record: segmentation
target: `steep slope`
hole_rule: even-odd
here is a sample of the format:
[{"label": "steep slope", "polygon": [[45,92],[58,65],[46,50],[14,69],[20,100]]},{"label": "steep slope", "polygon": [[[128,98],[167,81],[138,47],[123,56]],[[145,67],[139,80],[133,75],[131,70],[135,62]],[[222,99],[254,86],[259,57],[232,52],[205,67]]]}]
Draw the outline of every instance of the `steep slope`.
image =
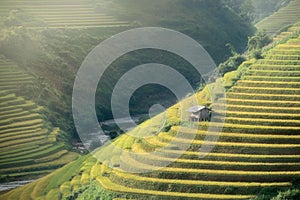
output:
[{"label": "steep slope", "polygon": [[117,21],[114,17],[101,13],[96,12],[96,8],[93,1],[81,0],[65,0],[43,1],[25,0],[21,1],[17,0],[2,0],[1,5],[0,14],[6,14],[12,10],[20,10],[38,19],[40,22],[35,24],[30,21],[27,25],[32,28],[40,28],[44,27],[53,28],[84,28],[107,27],[111,27],[128,26],[128,22],[124,21]]},{"label": "steep slope", "polygon": [[282,32],[278,35],[276,35],[273,39],[274,42],[277,42],[285,38],[290,36],[295,32],[300,31],[300,23],[297,23],[291,27],[289,27],[286,31]]},{"label": "steep slope", "polygon": [[[158,26],[173,29],[185,33],[202,44],[214,59],[217,64],[227,59],[232,54],[228,48],[223,48],[230,42],[238,52],[244,52],[247,44],[248,37],[254,34],[255,30],[251,23],[246,19],[238,14],[236,10],[229,8],[226,0],[215,1],[207,0],[197,0],[193,1],[177,0],[176,1],[170,0],[154,0],[150,1],[146,0],[114,0],[110,1],[96,0],[101,6],[105,10],[112,15],[116,15],[119,18],[132,22],[134,26],[149,27]],[[99,2],[107,2],[101,4]]]},{"label": "steep slope", "polygon": [[40,176],[49,173],[55,169],[77,158],[77,154],[67,151],[65,145],[57,140],[60,134],[60,129],[56,127],[52,127],[45,117],[42,113],[43,108],[38,106],[33,101],[27,100],[20,96],[14,93],[25,87],[33,84],[33,78],[22,71],[16,64],[11,61],[1,57],[0,62],[0,150],[0,176],[1,182],[18,179],[26,179]]},{"label": "steep slope", "polygon": [[[203,142],[207,127],[209,122],[201,122],[196,137],[188,151],[182,152],[177,149],[169,150],[168,156],[136,157],[124,156],[120,158],[112,157],[101,163],[91,156],[84,157],[35,182],[12,191],[1,197],[8,199],[18,199],[26,197],[34,198],[59,199],[63,197],[86,199],[94,199],[100,196],[105,199],[121,198],[128,199],[248,199],[255,196],[262,190],[275,191],[290,187],[295,179],[300,178],[300,125],[300,77],[300,39],[299,34],[294,33],[295,37],[284,43],[280,43],[265,53],[264,58],[256,61],[248,61],[241,65],[238,71],[225,75],[225,81],[229,82],[238,78],[241,72],[246,70],[241,79],[227,93],[227,98],[222,101],[227,103],[226,120],[222,133],[213,151],[203,158],[199,159],[199,148]],[[167,110],[167,122],[174,125],[166,132],[162,132],[155,136],[149,137],[141,140],[125,134],[115,140],[114,144],[128,151],[139,152],[147,152],[165,145],[174,139],[174,132],[181,127],[181,132],[191,134],[191,129],[178,124],[178,104]],[[151,169],[155,163],[167,161],[175,154],[183,154],[175,162],[156,172],[136,174],[125,172],[117,167],[120,163],[131,169]],[[100,149],[95,154],[102,155],[113,155],[112,148]],[[204,90],[196,95],[200,100],[204,98],[206,91]],[[147,130],[147,122],[139,126],[139,131]],[[181,143],[191,142],[186,139],[175,138]],[[216,122],[210,126],[219,126]],[[107,167],[115,165],[114,169]],[[160,120],[159,115],[155,119]]]},{"label": "steep slope", "polygon": [[253,19],[254,17],[254,22],[258,22],[267,17],[271,15],[275,12],[279,10],[281,8],[286,6],[291,0],[267,0],[263,1],[259,0],[252,0],[252,4],[254,8],[254,14]]},{"label": "steep slope", "polygon": [[[167,167],[156,172],[148,174],[129,174],[117,169],[105,172],[96,180],[107,190],[123,193],[132,193],[134,198],[136,194],[144,195],[143,200],[154,196],[158,199],[179,198],[210,199],[248,199],[264,188],[270,187],[277,188],[289,186],[294,178],[299,178],[300,174],[299,152],[300,146],[299,125],[300,121],[299,108],[300,93],[299,86],[299,62],[300,38],[290,40],[288,43],[279,45],[268,53],[265,58],[252,64],[243,78],[227,94],[227,103],[226,120],[223,131],[213,152],[203,159],[197,159],[199,146],[202,144],[205,133],[205,123],[202,124],[190,150],[184,153],[182,157]],[[148,157],[142,158],[122,157],[120,161],[130,169],[151,169],[157,161],[167,161],[171,157]],[[174,137],[173,132],[180,127],[173,126],[168,133],[161,133],[156,137],[145,141],[137,148],[135,143],[131,149],[137,151],[147,150],[147,146],[160,146],[172,141]],[[182,128],[185,134],[193,133],[187,128]],[[168,153],[172,154],[182,153],[175,150]],[[183,139],[180,142],[190,142]]]},{"label": "steep slope", "polygon": [[[108,12],[107,16],[115,16],[119,19],[130,22],[131,26],[89,28],[85,29],[83,25],[76,25],[76,30],[72,25],[60,26],[65,28],[47,28],[47,20],[56,24],[55,20],[67,22],[79,20],[84,24],[87,18],[76,4],[91,6],[90,0],[57,0],[53,1],[37,0],[15,0],[11,1],[5,0],[0,2],[0,11],[6,16],[1,18],[0,51],[1,53],[17,62],[20,66],[28,69],[45,83],[53,93],[60,92],[61,99],[47,95],[43,95],[38,103],[51,110],[51,122],[76,136],[76,131],[74,131],[71,116],[71,93],[76,73],[85,57],[95,46],[104,40],[118,33],[134,27],[154,26],[170,28],[180,31],[190,36],[204,45],[215,61],[219,63],[228,58],[232,54],[226,45],[231,42],[237,51],[242,52],[246,49],[248,36],[254,34],[254,27],[248,22],[218,1],[206,0],[202,1],[169,0],[165,1],[157,0],[150,1],[146,0],[124,0],[120,1],[92,0],[97,3],[96,8],[98,15]],[[102,81],[97,94],[96,107],[99,120],[112,119],[109,99],[114,85],[124,73],[139,63],[156,62],[173,66],[186,76],[194,88],[198,88],[200,78],[187,63],[179,57],[162,52],[151,53],[140,51],[127,54],[116,61],[107,71],[106,78]],[[132,102],[132,114],[143,114],[149,110],[149,105],[159,102],[169,107],[176,102],[174,97],[169,91],[152,85],[151,88],[142,88],[135,93]],[[12,12],[7,16],[8,11],[19,7],[18,12]],[[114,10],[110,14],[103,4]],[[66,6],[74,4],[74,8]],[[38,29],[33,29],[29,27],[38,27]],[[72,8],[77,11],[71,12]],[[92,12],[90,7],[88,13]],[[58,7],[56,11],[53,7]],[[158,95],[150,95],[154,93]]]},{"label": "steep slope", "polygon": [[269,35],[273,35],[280,31],[282,28],[295,23],[299,21],[300,17],[300,0],[292,0],[287,6],[282,8],[272,15],[264,19],[256,24],[256,27],[260,30],[265,30]]}]

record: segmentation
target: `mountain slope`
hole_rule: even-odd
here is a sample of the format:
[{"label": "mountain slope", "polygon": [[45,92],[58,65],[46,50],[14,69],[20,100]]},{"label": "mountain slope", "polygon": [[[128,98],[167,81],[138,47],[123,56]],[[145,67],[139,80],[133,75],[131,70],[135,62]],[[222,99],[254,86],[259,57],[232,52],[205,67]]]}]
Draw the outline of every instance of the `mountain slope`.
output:
[{"label": "mountain slope", "polygon": [[128,26],[128,22],[124,21],[117,21],[114,17],[106,15],[105,13],[98,13],[95,9],[95,5],[93,1],[79,0],[72,1],[68,0],[42,1],[31,1],[25,0],[21,1],[11,0],[2,0],[1,3],[0,16],[8,13],[12,10],[20,10],[24,12],[37,19],[36,23],[32,23],[32,21],[26,24],[29,28],[45,28],[43,27],[52,28],[88,28],[111,27]]},{"label": "mountain slope", "polygon": [[[182,152],[176,148],[169,150],[167,156],[137,157],[125,156],[119,157],[109,157],[114,154],[111,147],[97,150],[96,155],[108,155],[107,160],[100,164],[91,156],[84,157],[35,182],[7,193],[2,197],[8,199],[18,199],[25,196],[34,198],[59,199],[63,197],[86,199],[94,199],[100,196],[105,199],[123,198],[129,199],[248,199],[255,196],[262,191],[268,191],[275,194],[278,190],[291,187],[295,179],[300,178],[300,138],[299,134],[300,128],[300,92],[299,88],[300,84],[300,36],[295,33],[295,37],[287,42],[280,43],[266,52],[263,59],[243,63],[237,71],[226,74],[224,78],[227,83],[239,78],[242,72],[242,78],[227,93],[227,98],[222,101],[227,103],[227,111],[218,110],[226,113],[226,119],[222,133],[213,151],[203,158],[199,159],[199,148],[203,142],[207,127],[209,122],[201,122],[196,137],[188,151]],[[114,141],[114,145],[135,152],[146,152],[164,146],[174,139],[174,133],[181,127],[181,132],[185,134],[191,134],[191,130],[183,124],[178,124],[178,104],[167,110],[167,123],[171,125],[171,128],[154,136],[143,139],[137,139],[127,134],[122,135]],[[183,154],[180,158],[166,167],[155,172],[136,174],[125,172],[117,167],[121,164],[131,170],[151,169],[157,161],[163,162],[167,161],[175,154]],[[199,100],[204,101],[207,90],[197,93]],[[136,131],[150,130],[145,121]],[[175,138],[180,143],[187,143],[189,139]],[[189,104],[189,98],[183,101]],[[210,126],[219,126],[217,122]],[[160,120],[160,115],[153,119]],[[115,166],[114,170],[107,166]],[[207,87],[215,87],[213,84]]]},{"label": "mountain slope", "polygon": [[282,8],[275,13],[268,17],[257,23],[256,26],[259,30],[265,30],[269,35],[273,35],[280,31],[283,28],[287,26],[292,25],[300,20],[300,0],[292,0],[287,6]]},{"label": "mountain slope", "polygon": [[[204,45],[215,61],[219,63],[228,58],[232,53],[225,44],[231,43],[238,52],[243,52],[246,48],[248,36],[254,34],[254,27],[239,16],[218,1],[204,0],[197,1],[171,0],[164,1],[158,0],[149,1],[131,0],[117,1],[93,0],[56,0],[51,2],[43,0],[11,1],[6,0],[0,2],[0,12],[3,16],[0,23],[1,28],[0,47],[0,53],[18,63],[20,67],[27,69],[49,88],[51,94],[59,93],[59,98],[53,95],[42,95],[37,104],[47,107],[51,114],[50,120],[53,124],[76,137],[76,132],[72,123],[71,102],[71,93],[76,73],[87,54],[98,44],[113,35],[134,27],[155,26],[174,29],[185,33]],[[158,51],[151,53],[143,51],[129,53],[117,59],[107,71],[97,93],[96,106],[98,117],[101,121],[112,118],[110,99],[113,87],[124,73],[141,63],[159,62],[163,64],[172,66],[180,71],[190,82],[195,89],[199,86],[200,77],[187,62],[177,56]],[[131,110],[133,115],[146,113],[154,102],[163,104],[168,107],[174,104],[176,100],[169,90],[160,87],[150,86],[141,88],[135,93],[131,103]],[[84,28],[87,18],[83,13],[87,6],[92,18],[91,2],[96,2],[95,8],[97,15],[108,15],[123,21],[128,21],[131,26],[111,27]],[[48,28],[51,26],[42,20],[55,20],[69,22],[79,20],[82,24],[75,27],[62,25],[58,28]],[[84,5],[81,12],[79,5],[73,8],[65,7],[74,4]],[[22,8],[17,11],[13,11],[14,8]],[[27,7],[32,7],[30,13]],[[115,9],[111,13],[109,9]],[[76,11],[71,12],[72,8]],[[38,29],[31,28],[38,27]]]},{"label": "mountain slope", "polygon": [[0,176],[1,182],[6,181],[20,179],[27,179],[47,174],[69,162],[77,158],[77,154],[72,152],[67,151],[64,143],[57,139],[63,135],[58,127],[54,127],[48,122],[43,112],[43,108],[38,106],[32,101],[26,100],[21,96],[15,93],[35,83],[33,77],[23,72],[16,64],[2,57],[0,59],[0,145]]}]

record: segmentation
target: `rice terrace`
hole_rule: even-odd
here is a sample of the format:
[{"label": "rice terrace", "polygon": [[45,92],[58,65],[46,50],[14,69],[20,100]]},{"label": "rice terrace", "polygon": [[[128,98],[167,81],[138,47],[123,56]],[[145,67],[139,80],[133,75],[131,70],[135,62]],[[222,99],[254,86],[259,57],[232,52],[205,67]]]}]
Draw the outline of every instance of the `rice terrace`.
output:
[{"label": "rice terrace", "polygon": [[0,7],[0,200],[62,200],[126,200],[170,199],[229,200],[237,199],[260,200],[300,200],[300,0],[80,0],[1,0]]}]

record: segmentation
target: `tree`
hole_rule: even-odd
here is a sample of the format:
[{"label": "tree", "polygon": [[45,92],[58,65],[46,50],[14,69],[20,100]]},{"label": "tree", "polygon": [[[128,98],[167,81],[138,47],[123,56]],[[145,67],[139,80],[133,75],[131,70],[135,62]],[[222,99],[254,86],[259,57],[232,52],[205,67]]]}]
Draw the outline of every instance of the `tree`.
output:
[{"label": "tree", "polygon": [[262,48],[272,42],[272,39],[263,31],[259,31],[261,32],[257,32],[254,36],[250,37],[249,36],[248,43],[248,51],[250,56],[254,58],[258,59],[262,58],[261,51]]},{"label": "tree", "polygon": [[298,189],[290,189],[284,192],[279,192],[279,194],[275,197],[270,200],[293,200],[300,199],[300,190]]},{"label": "tree", "polygon": [[248,51],[251,51],[260,49],[272,42],[272,39],[264,32],[266,31],[261,31],[257,32],[254,36],[250,37],[249,36],[248,43]]},{"label": "tree", "polygon": [[226,73],[232,71],[236,70],[246,59],[243,55],[237,54],[231,57],[226,61],[225,62],[220,64],[218,67],[219,71],[222,76]]}]

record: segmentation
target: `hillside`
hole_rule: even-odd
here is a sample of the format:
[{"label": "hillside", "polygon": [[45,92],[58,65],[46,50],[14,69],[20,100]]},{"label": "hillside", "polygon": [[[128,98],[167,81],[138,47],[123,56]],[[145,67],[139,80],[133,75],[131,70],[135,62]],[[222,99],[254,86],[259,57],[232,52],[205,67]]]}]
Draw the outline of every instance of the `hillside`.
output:
[{"label": "hillside", "polygon": [[270,16],[262,20],[256,24],[256,27],[260,30],[265,30],[269,35],[273,35],[277,33],[282,29],[285,27],[292,25],[300,20],[300,0],[292,0],[288,5],[282,8]]},{"label": "hillside", "polygon": [[[125,153],[120,158],[112,145],[95,151],[95,155],[107,157],[105,161],[101,163],[91,156],[82,157],[78,160],[33,183],[12,191],[1,197],[6,199],[35,198],[58,199],[62,197],[68,197],[68,199],[95,199],[100,197],[104,199],[223,199],[247,199],[263,194],[265,199],[269,199],[279,191],[290,188],[300,180],[300,138],[299,134],[300,128],[300,92],[299,88],[300,80],[300,39],[299,32],[295,32],[288,38],[284,38],[266,51],[263,59],[245,61],[238,70],[225,75],[225,85],[234,85],[227,93],[227,98],[221,100],[226,106],[226,110],[216,110],[216,112],[226,113],[225,123],[218,141],[212,152],[203,158],[199,158],[199,149],[207,132],[208,125],[215,127],[221,124],[217,122],[200,122],[195,140],[191,141],[185,138],[174,138],[179,144],[193,142],[188,151],[183,152],[174,147],[165,151],[165,156],[150,156],[146,154],[135,157]],[[184,123],[179,122],[179,111],[184,109],[180,105],[188,106],[191,102],[187,99],[166,110],[168,128],[156,135],[141,139],[125,134],[114,140],[114,144],[127,151],[146,153],[167,145],[173,139],[177,130],[184,135],[192,134],[192,130]],[[123,171],[122,169],[133,170],[140,170],[151,169],[158,163],[165,162],[177,155],[182,155],[177,160],[166,167],[154,172],[136,174]],[[208,95],[208,88],[215,89],[218,85],[220,80],[196,94],[201,103]],[[141,134],[148,129],[149,120],[130,133]],[[161,121],[161,115],[157,115],[152,122],[157,122]],[[152,132],[156,126],[150,123]],[[211,136],[217,133],[210,132]],[[211,105],[217,108],[218,105]],[[113,166],[112,170],[109,166]]]},{"label": "hillside", "polygon": [[43,113],[44,108],[37,105],[34,101],[28,100],[22,96],[18,95],[19,91],[34,84],[34,78],[23,71],[13,61],[1,57],[0,60],[0,144],[0,181],[4,182],[13,180],[28,179],[36,178],[49,173],[67,163],[76,159],[78,154],[67,151],[67,147],[62,139],[64,136],[60,129],[51,125]]},{"label": "hillside", "polygon": [[294,32],[299,31],[300,31],[300,23],[296,23],[296,24],[288,28],[286,28],[288,29],[282,32],[278,35],[276,35],[273,39],[274,42],[277,42],[287,37],[290,37]]},{"label": "hillside", "polygon": [[107,13],[116,15],[117,18],[124,19],[127,21],[132,22],[133,26],[144,27],[151,27],[155,26],[168,28],[176,30],[186,34],[201,43],[214,59],[217,64],[227,59],[232,54],[228,48],[224,48],[227,43],[231,43],[238,52],[244,52],[247,44],[247,37],[252,35],[255,31],[250,22],[242,17],[232,9],[228,8],[226,0],[215,1],[199,0],[201,1],[169,0],[154,0],[150,1],[146,0],[116,0],[108,1],[96,0],[101,10],[106,10]]},{"label": "hillside", "polygon": [[291,0],[263,0],[265,1],[257,0],[252,0],[252,3],[255,11],[254,18],[254,22],[258,22],[267,17],[271,15],[275,12],[279,10],[281,8],[286,6]]},{"label": "hillside", "polygon": [[35,23],[29,21],[23,25],[25,25],[31,28],[39,29],[44,27],[51,28],[87,28],[112,27],[129,26],[128,22],[124,21],[120,21],[111,16],[109,16],[104,13],[100,13],[96,12],[95,5],[92,0],[63,0],[43,1],[25,0],[21,1],[13,0],[2,0],[1,2],[0,15],[6,15],[12,10],[20,10],[25,13],[37,19]]},{"label": "hillside", "polygon": [[[13,60],[23,69],[27,70],[31,73],[40,81],[39,85],[45,86],[50,92],[38,99],[34,99],[38,104],[44,106],[48,111],[49,120],[56,126],[76,137],[76,132],[73,126],[71,108],[71,93],[76,73],[87,54],[99,43],[115,34],[135,27],[148,26],[156,26],[176,29],[190,36],[204,45],[217,63],[226,60],[232,53],[225,44],[231,43],[239,52],[243,52],[247,45],[247,40],[254,32],[253,26],[218,1],[202,0],[187,4],[183,0],[175,1],[171,0],[163,1],[158,0],[152,1],[129,0],[119,1],[111,1],[97,0],[93,1],[77,0],[33,1],[5,0],[0,2],[1,27],[0,40],[0,53]],[[172,66],[185,75],[195,89],[199,86],[200,78],[184,60],[164,52],[151,52],[140,51],[130,53],[116,60],[108,71],[97,93],[96,107],[99,120],[111,119],[110,98],[113,86],[124,73],[139,63],[158,62]],[[156,87],[147,87],[138,91],[132,99],[132,115],[147,113],[150,105],[156,102],[163,103],[167,108],[177,101],[168,90]],[[29,99],[36,98],[31,95],[33,90],[26,90]],[[109,24],[101,25],[105,20]],[[113,21],[118,23],[111,27]],[[219,13],[215,17],[214,13]]]}]

